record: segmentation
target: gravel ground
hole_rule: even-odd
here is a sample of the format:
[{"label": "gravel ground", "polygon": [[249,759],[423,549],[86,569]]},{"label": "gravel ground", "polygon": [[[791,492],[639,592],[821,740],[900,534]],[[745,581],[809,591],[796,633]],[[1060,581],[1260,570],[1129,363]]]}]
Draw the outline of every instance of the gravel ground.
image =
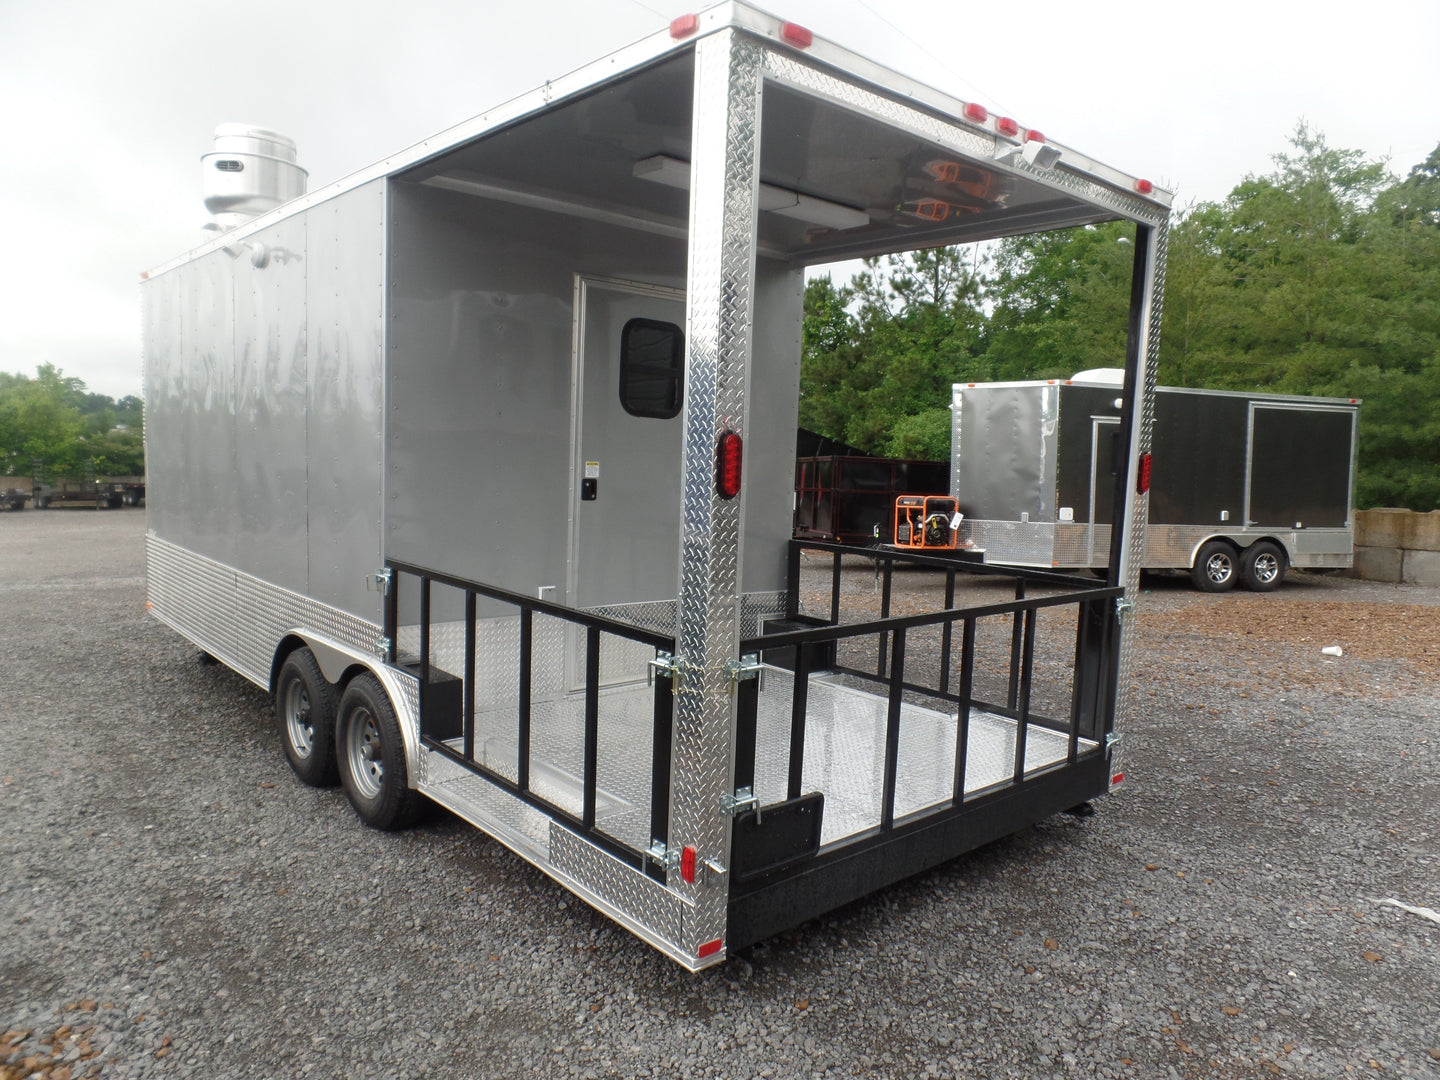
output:
[{"label": "gravel ground", "polygon": [[[1440,1076],[1440,924],[1382,901],[1440,909],[1440,829],[1436,823],[1440,701],[1435,650],[1440,591],[1299,575],[1275,595],[1206,597],[1165,578],[1148,583],[1140,601],[1139,711],[1127,727],[1127,784],[1089,819],[1058,817],[761,945],[702,975],[688,975],[474,830],[438,810],[412,832],[382,835],[358,824],[340,793],[300,787],[284,763],[266,695],[226,669],[199,665],[194,649],[143,613],[143,512],[50,511],[0,515],[0,664],[5,692],[0,701],[0,1077],[201,1077],[1247,1077]],[[846,602],[875,603],[874,576],[858,565],[847,574]],[[897,605],[929,602],[934,585],[897,574]]]}]

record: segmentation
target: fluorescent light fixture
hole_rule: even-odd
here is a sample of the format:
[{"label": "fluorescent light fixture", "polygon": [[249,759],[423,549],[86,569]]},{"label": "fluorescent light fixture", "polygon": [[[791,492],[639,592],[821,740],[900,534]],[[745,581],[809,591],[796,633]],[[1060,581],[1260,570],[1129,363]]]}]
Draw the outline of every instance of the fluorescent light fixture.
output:
[{"label": "fluorescent light fixture", "polygon": [[[850,207],[761,182],[759,186],[759,209],[811,224],[838,230],[853,229],[870,223],[870,214]],[[633,172],[634,177],[685,190],[690,189],[690,166],[688,162],[664,155],[657,155],[635,163]]]}]

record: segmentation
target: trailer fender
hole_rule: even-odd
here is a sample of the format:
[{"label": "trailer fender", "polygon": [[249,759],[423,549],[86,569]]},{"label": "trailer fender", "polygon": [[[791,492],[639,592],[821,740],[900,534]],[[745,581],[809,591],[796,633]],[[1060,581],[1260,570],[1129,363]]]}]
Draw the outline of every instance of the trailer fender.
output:
[{"label": "trailer fender", "polygon": [[311,649],[326,680],[335,685],[338,692],[343,693],[344,685],[363,670],[375,676],[387,694],[399,720],[405,748],[408,786],[415,788],[422,769],[418,711],[412,702],[419,699],[414,687],[405,684],[414,682],[414,678],[389,666],[376,656],[304,628],[292,628],[285,636],[272,664],[271,689],[273,694],[275,676],[287,653],[302,643]]}]

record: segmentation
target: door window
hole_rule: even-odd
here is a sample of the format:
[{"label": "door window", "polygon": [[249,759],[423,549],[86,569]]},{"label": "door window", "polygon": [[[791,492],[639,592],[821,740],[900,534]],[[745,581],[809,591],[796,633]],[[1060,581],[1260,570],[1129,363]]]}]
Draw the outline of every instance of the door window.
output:
[{"label": "door window", "polygon": [[631,415],[669,420],[679,414],[682,405],[684,344],[682,330],[676,324],[645,318],[633,318],[626,322],[622,331],[620,362],[619,396],[623,408]]}]

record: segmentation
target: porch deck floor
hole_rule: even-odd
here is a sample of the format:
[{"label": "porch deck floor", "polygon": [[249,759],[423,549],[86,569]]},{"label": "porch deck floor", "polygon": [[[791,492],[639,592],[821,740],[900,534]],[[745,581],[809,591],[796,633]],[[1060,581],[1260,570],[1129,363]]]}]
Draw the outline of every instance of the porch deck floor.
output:
[{"label": "porch deck floor", "polygon": [[[825,800],[821,842],[825,845],[876,827],[880,820],[888,703],[884,695],[848,684],[843,676],[822,672],[809,676],[802,793],[823,791]],[[596,826],[639,851],[649,847],[653,691],[641,683],[605,688],[600,692]],[[955,773],[957,715],[905,702],[901,710],[895,807],[896,819],[951,800]],[[579,817],[582,807],[584,695],[575,694],[532,705],[531,790]],[[755,788],[763,807],[786,798],[793,673],[767,665],[760,673]],[[1014,774],[1017,722],[1012,719],[971,708],[964,789],[967,795],[1009,780]],[[475,759],[514,781],[517,777],[516,715],[512,707],[476,712]],[[1067,736],[1032,723],[1026,727],[1025,775],[1066,761]],[[1081,738],[1078,752],[1093,750],[1097,743]],[[460,750],[458,738],[448,744]]]}]

